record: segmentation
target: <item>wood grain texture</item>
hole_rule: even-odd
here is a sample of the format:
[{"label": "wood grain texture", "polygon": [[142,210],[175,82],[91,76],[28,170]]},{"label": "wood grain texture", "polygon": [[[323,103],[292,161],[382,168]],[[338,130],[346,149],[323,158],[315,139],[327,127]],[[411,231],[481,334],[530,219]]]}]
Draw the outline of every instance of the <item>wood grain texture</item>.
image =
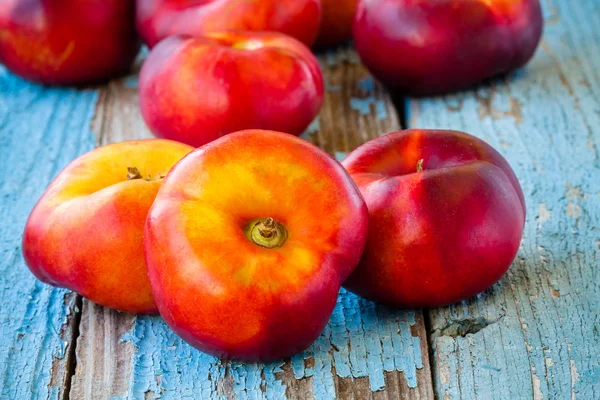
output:
[{"label": "wood grain texture", "polygon": [[34,204],[54,176],[72,159],[93,147],[94,137],[89,128],[98,94],[94,90],[50,89],[25,82],[9,73],[0,65],[0,292],[0,399],[62,399],[70,378],[69,365],[73,358],[72,351],[76,329],[77,297],[65,290],[51,287],[36,280],[25,265],[21,250],[21,238],[26,219]]},{"label": "wood grain texture", "polygon": [[71,380],[70,399],[112,399],[122,397],[128,392],[129,379],[131,375],[131,360],[135,350],[131,343],[121,341],[122,336],[130,329],[133,322],[134,316],[109,309],[84,299],[82,310],[82,316],[79,327],[79,336],[77,340],[76,355],[77,363],[75,374]]},{"label": "wood grain texture", "polygon": [[526,197],[528,215],[523,242],[517,259],[504,279],[487,292],[470,301],[450,307],[431,311],[436,395],[441,399],[600,399],[600,270],[598,266],[600,262],[600,33],[600,2],[593,0],[576,1],[546,0],[543,4],[547,23],[542,44],[533,61],[525,69],[474,90],[440,98],[409,101],[408,107],[409,126],[425,128],[449,128],[467,131],[484,139],[502,152],[514,168],[521,181]]},{"label": "wood grain texture", "polygon": [[[85,301],[77,349],[77,371],[73,379],[72,397],[84,399],[117,398],[146,399],[150,398],[175,399],[183,398],[296,399],[433,399],[433,393],[423,315],[420,311],[399,311],[377,306],[343,290],[330,323],[315,344],[304,353],[279,363],[261,364],[226,363],[195,350],[179,339],[159,317],[132,316],[107,310]],[[327,83],[326,102],[320,117],[303,136],[339,159],[358,145],[378,135],[399,129],[398,117],[389,98],[360,65],[354,52],[342,50],[321,57]],[[111,83],[101,94],[94,125],[101,144],[130,139],[150,137],[137,108],[136,77],[131,77]],[[105,372],[118,365],[120,380]]]}]

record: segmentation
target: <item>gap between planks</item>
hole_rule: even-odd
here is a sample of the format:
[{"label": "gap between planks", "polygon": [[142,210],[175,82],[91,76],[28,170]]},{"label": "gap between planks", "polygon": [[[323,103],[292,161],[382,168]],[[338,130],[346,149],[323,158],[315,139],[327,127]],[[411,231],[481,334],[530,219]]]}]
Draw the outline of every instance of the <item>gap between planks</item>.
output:
[{"label": "gap between planks", "polygon": [[82,312],[83,299],[79,294],[72,293],[70,295],[75,297],[72,320],[68,322],[71,329],[70,341],[67,347],[67,354],[65,364],[66,372],[64,382],[64,390],[62,394],[62,399],[66,400],[70,399],[70,389],[73,375],[75,374],[77,362],[76,351],[80,330],[80,324]]}]

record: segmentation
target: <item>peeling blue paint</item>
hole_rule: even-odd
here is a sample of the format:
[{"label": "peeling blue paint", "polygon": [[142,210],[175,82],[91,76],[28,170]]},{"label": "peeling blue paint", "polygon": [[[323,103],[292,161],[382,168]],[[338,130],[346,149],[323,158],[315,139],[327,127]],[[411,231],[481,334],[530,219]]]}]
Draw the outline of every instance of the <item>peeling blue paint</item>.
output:
[{"label": "peeling blue paint", "polygon": [[579,381],[583,384],[591,384],[596,385],[600,384],[600,364],[596,364],[590,369],[586,371],[582,371],[581,373],[578,373],[579,377]]},{"label": "peeling blue paint", "polygon": [[358,81],[358,84],[359,88],[369,93],[370,93],[374,92],[375,88],[375,81],[373,77],[372,76],[368,76]]},{"label": "peeling blue paint", "polygon": [[374,105],[375,113],[376,118],[383,120],[387,119],[389,115],[388,114],[386,105],[383,100],[377,100],[374,95],[376,87],[375,81],[372,76],[368,76],[359,80],[357,85],[359,89],[366,97],[353,97],[350,101],[350,105],[352,109],[360,112],[360,114],[365,116],[371,114],[371,106]]},{"label": "peeling blue paint", "polygon": [[353,97],[350,101],[350,105],[353,110],[361,112],[359,113],[365,116],[371,114],[371,105],[375,105],[375,115],[378,119],[383,120],[388,119],[388,114],[387,109],[385,104],[383,100],[378,100],[373,96],[366,98],[357,98]]},{"label": "peeling blue paint", "polygon": [[387,119],[388,115],[387,108],[386,110],[386,105],[382,100],[378,100],[376,103],[376,117],[381,120],[383,120]]},{"label": "peeling blue paint", "polygon": [[228,370],[233,379],[234,392],[238,399],[248,399],[263,398],[263,387],[271,398],[285,398],[285,387],[277,379],[275,374],[280,372],[282,363],[250,364],[235,362],[226,363],[217,358],[201,353],[185,343],[171,331],[161,318],[156,316],[138,316],[132,331],[123,336],[122,340],[131,341],[137,348],[133,361],[134,369],[130,384],[129,399],[144,399],[145,393],[152,392],[155,397],[163,399],[198,398],[220,398],[224,395],[217,392],[217,386]]},{"label": "peeling blue paint", "polygon": [[2,292],[0,307],[0,398],[15,399],[35,398],[46,399],[59,399],[60,389],[50,385],[53,360],[65,357],[66,343],[60,336],[62,327],[66,323],[74,302],[65,298],[69,291],[48,286],[35,279],[25,265],[21,253],[21,237],[26,219],[34,204],[54,176],[71,160],[94,146],[95,138],[89,129],[97,98],[97,92],[47,88],[26,82],[12,75],[0,66],[0,197],[2,204],[0,209],[0,285]]},{"label": "peeling blue paint", "polygon": [[350,103],[351,108],[356,111],[358,111],[363,115],[369,115],[370,113],[370,105],[376,103],[376,99],[372,96],[364,99],[358,98],[351,98]]},{"label": "peeling blue paint", "polygon": [[344,160],[343,159],[349,154],[347,152],[335,151],[334,156],[335,154],[335,159],[340,162]]},{"label": "peeling blue paint", "polygon": [[[349,379],[368,377],[373,392],[385,388],[384,371],[404,371],[409,387],[416,387],[416,371],[423,367],[420,338],[411,336],[411,328],[415,323],[415,315],[413,311],[392,310],[372,303],[342,289],[330,323],[314,344],[303,353],[293,357],[290,364],[296,379],[312,378],[312,393],[317,400],[335,399],[334,368],[338,376]],[[186,396],[208,398],[220,395],[218,387],[228,373],[233,381],[234,392],[237,399],[285,398],[286,387],[276,374],[282,372],[283,362],[264,364],[253,364],[234,362],[224,363],[217,358],[206,355],[192,348],[176,336],[159,317],[139,316],[135,321],[133,329],[122,337],[122,341],[131,341],[137,349],[133,357],[134,371],[131,379],[129,398],[143,399],[146,392],[151,392],[157,397],[165,399],[176,399]],[[314,367],[305,367],[305,359],[314,359]]]},{"label": "peeling blue paint", "polygon": [[319,57],[319,59],[323,68],[330,68],[338,66],[343,63],[356,64],[360,64],[360,59],[355,51],[353,51],[351,45],[349,45],[343,48],[331,49],[327,50],[327,52]]},{"label": "peeling blue paint", "polygon": [[308,127],[299,137],[305,140],[309,140],[310,136],[313,136],[319,132],[320,128],[320,118],[318,115],[311,123]]},{"label": "peeling blue paint", "polygon": [[135,75],[130,75],[124,78],[123,81],[123,86],[127,88],[137,89],[139,84],[139,75],[137,74],[133,74]]}]

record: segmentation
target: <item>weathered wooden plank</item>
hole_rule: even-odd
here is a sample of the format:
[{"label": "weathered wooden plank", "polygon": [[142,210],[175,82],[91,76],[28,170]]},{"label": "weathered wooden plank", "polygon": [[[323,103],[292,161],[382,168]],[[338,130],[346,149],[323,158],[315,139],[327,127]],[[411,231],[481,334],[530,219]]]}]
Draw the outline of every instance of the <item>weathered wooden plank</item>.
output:
[{"label": "weathered wooden plank", "polygon": [[75,157],[93,147],[95,138],[89,129],[98,93],[91,90],[49,89],[20,80],[0,66],[0,203],[0,291],[0,399],[62,399],[70,379],[70,366],[78,313],[76,295],[61,289],[53,288],[36,280],[26,267],[21,254],[21,237],[26,219],[35,202],[58,171]]},{"label": "weathered wooden plank", "polygon": [[77,363],[75,374],[71,379],[70,399],[113,399],[126,394],[131,374],[131,365],[129,361],[133,356],[134,348],[131,343],[122,343],[121,339],[131,327],[134,319],[133,315],[118,312],[95,304],[84,298],[82,310],[82,316],[79,326],[80,335],[77,339],[76,355]]},{"label": "weathered wooden plank", "polygon": [[379,85],[373,79],[359,62],[357,54],[351,48],[320,56],[321,63],[326,79],[326,90],[324,106],[318,119],[303,137],[314,143],[339,159],[344,157],[347,153],[367,141],[385,133],[400,129],[399,117],[387,92]]},{"label": "weathered wooden plank", "polygon": [[[433,399],[423,315],[420,311],[400,311],[378,306],[342,290],[331,321],[317,342],[306,352],[284,362],[267,364],[224,363],[193,349],[173,334],[159,317],[136,317],[116,312],[85,302],[77,349],[77,371],[73,379],[72,398],[85,399],[105,398],[109,396],[133,398],[229,398],[352,399]],[[324,108],[319,119],[303,136],[339,158],[370,138],[399,128],[398,117],[389,98],[358,63],[353,51],[342,51],[322,58],[328,87]],[[150,137],[138,110],[134,76],[114,83],[102,93],[95,126],[102,144],[127,139]],[[121,379],[117,382],[107,371],[117,365]]]},{"label": "weathered wooden plank", "polygon": [[600,320],[597,315],[600,304],[600,175],[600,35],[597,28],[600,24],[600,2],[593,0],[570,2],[559,0],[544,0],[543,4],[547,22],[543,42],[533,62],[525,69],[476,90],[442,98],[415,100],[409,102],[409,126],[414,127],[460,129],[478,135],[500,150],[514,167],[522,183],[528,207],[528,217],[523,242],[518,257],[507,276],[491,290],[470,301],[431,312],[436,394],[441,399],[475,398],[490,399],[600,399]]}]

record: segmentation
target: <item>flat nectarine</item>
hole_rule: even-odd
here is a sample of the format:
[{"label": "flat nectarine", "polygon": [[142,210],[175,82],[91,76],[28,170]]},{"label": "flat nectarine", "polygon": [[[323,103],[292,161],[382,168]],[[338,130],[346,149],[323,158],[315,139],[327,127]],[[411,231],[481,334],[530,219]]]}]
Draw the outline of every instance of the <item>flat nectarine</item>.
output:
[{"label": "flat nectarine", "polygon": [[170,327],[190,344],[206,352],[222,357],[249,360],[272,360],[288,357],[306,348],[317,338],[327,323],[335,305],[340,285],[356,266],[365,244],[368,220],[365,204],[357,188],[341,165],[314,145],[288,134],[262,131],[244,131],[225,136],[194,151],[175,166],[167,176],[149,213],[146,228],[145,247],[151,285],[161,314]]},{"label": "flat nectarine", "polygon": [[145,220],[164,176],[174,164],[193,149],[187,145],[167,140],[154,139],[119,143],[98,148],[74,160],[58,175],[35,206],[28,219],[23,236],[23,252],[25,260],[34,275],[44,282],[73,290],[99,304],[124,311],[136,313],[153,313],[157,311],[148,279],[143,246],[143,236]]},{"label": "flat nectarine", "polygon": [[139,92],[142,114],[151,131],[157,136],[180,141],[196,146],[200,146],[231,132],[246,129],[268,129],[299,135],[306,129],[318,113],[322,104],[324,95],[323,77],[317,60],[307,47],[293,38],[278,33],[229,32],[211,34],[197,38],[177,36],[166,39],[152,50],[141,71]]},{"label": "flat nectarine", "polygon": [[364,144],[349,155],[343,163],[358,185],[369,209],[370,223],[368,243],[359,266],[344,285],[353,292],[372,300],[398,307],[432,307],[450,304],[466,299],[490,287],[504,275],[517,254],[525,222],[525,206],[523,194],[517,178],[506,160],[488,144],[463,132],[431,130],[407,130],[386,135]]}]

